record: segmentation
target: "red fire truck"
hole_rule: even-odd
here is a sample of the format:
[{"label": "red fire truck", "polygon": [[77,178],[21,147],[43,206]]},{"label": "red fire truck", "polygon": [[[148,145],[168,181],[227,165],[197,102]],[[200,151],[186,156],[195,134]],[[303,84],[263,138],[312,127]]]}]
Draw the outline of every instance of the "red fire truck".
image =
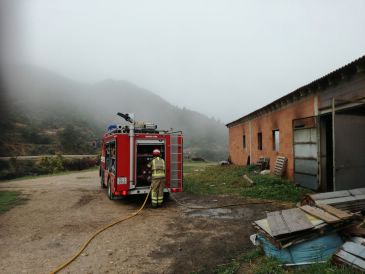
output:
[{"label": "red fire truck", "polygon": [[161,157],[165,160],[166,172],[166,187],[164,191],[168,194],[170,189],[171,192],[181,192],[183,184],[183,139],[182,132],[173,132],[162,130],[158,130],[155,124],[134,121],[134,114],[128,114],[118,113],[118,115],[125,119],[128,123],[127,125],[113,125],[109,126],[107,131],[102,138],[101,151],[100,168],[101,186],[108,189],[107,194],[110,199],[116,199],[124,196],[148,193],[151,182],[151,170],[146,166],[153,158],[152,151],[157,148],[161,151]]}]

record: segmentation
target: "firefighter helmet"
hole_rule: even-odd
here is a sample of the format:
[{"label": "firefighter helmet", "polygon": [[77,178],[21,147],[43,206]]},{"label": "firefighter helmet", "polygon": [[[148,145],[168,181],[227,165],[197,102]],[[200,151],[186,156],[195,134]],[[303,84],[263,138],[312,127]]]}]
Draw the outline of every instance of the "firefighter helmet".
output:
[{"label": "firefighter helmet", "polygon": [[154,149],[153,152],[153,156],[160,156],[160,150],[158,149]]}]

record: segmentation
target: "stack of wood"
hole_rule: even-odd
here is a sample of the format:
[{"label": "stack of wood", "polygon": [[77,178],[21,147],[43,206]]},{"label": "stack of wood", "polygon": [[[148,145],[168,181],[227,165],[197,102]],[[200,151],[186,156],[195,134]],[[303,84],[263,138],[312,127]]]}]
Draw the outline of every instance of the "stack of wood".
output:
[{"label": "stack of wood", "polygon": [[332,260],[335,264],[339,264],[341,265],[343,264],[348,265],[357,269],[363,272],[365,271],[365,246],[359,243],[358,243],[350,241],[344,243],[342,247],[335,253]]},{"label": "stack of wood", "polygon": [[262,236],[272,244],[278,248],[286,248],[293,245],[331,233],[341,231],[347,228],[351,227],[360,223],[359,217],[355,214],[335,208],[329,205],[311,206],[305,205],[298,208],[272,212],[267,213],[267,218],[260,220],[254,222],[254,226]]},{"label": "stack of wood", "polygon": [[318,206],[323,205],[330,205],[338,209],[344,210],[348,210],[354,212],[365,211],[365,188],[359,188],[357,189],[347,190],[314,194],[310,194],[305,196],[305,198],[301,201],[301,205],[309,205],[313,206],[314,205]]}]

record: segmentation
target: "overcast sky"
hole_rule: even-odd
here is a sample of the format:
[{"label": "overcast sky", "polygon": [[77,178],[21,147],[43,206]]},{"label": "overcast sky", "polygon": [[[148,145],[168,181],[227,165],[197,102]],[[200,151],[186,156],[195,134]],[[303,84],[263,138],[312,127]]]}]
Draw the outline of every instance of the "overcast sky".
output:
[{"label": "overcast sky", "polygon": [[127,80],[152,91],[175,105],[196,110],[225,122],[236,119],[365,54],[365,1],[306,0],[300,1],[260,1],[224,0],[218,1],[180,0],[113,1],[69,0],[56,1],[42,0],[26,0],[17,5],[18,43],[22,45],[22,61],[49,69],[79,81],[93,83],[107,78]]}]

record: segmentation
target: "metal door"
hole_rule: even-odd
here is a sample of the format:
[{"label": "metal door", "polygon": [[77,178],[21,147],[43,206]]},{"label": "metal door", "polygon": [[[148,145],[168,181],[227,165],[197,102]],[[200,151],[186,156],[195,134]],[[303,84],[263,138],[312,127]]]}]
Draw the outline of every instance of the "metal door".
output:
[{"label": "metal door", "polygon": [[336,190],[345,190],[355,188],[365,187],[365,180],[364,182],[365,174],[365,116],[340,114],[336,113],[335,116],[334,130],[335,134],[335,144],[334,148],[335,152],[335,165],[334,188]]},{"label": "metal door", "polygon": [[307,117],[309,118],[298,119],[293,121],[293,128],[294,172],[294,179],[295,183],[299,184],[304,187],[309,188],[316,191],[319,187],[318,172],[318,142],[317,121],[315,117]]}]

